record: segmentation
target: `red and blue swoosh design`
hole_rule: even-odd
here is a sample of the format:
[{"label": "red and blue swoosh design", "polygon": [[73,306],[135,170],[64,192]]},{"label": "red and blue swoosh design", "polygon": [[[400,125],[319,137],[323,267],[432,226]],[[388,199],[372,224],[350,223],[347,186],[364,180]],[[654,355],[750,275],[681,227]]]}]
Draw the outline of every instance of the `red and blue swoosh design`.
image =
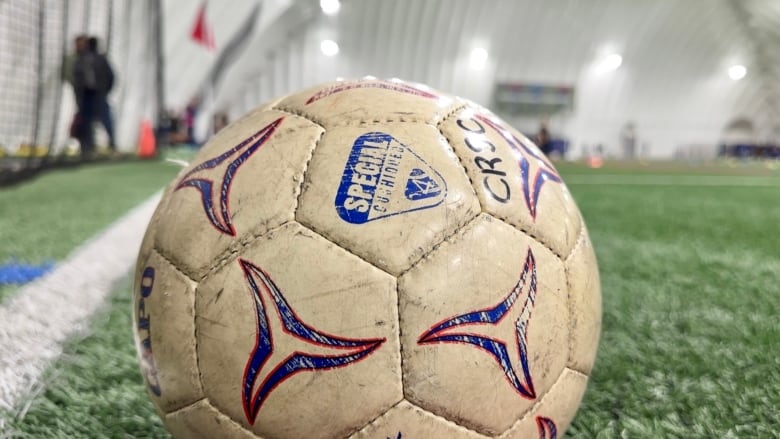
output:
[{"label": "red and blue swoosh design", "polygon": [[[177,186],[175,190],[192,187],[200,192],[202,205],[207,218],[214,227],[222,233],[232,236],[236,236],[236,231],[232,221],[232,217],[229,206],[229,199],[231,187],[235,176],[241,166],[268,141],[284,118],[280,117],[231,149],[218,156],[203,162],[185,174]],[[215,186],[213,180],[206,178],[193,178],[194,173],[215,168],[230,158],[234,158],[228,164],[221,181],[218,186],[218,197],[215,201]],[[219,209],[215,208],[215,204],[219,204]]]},{"label": "red and blue swoosh design", "polygon": [[[453,316],[433,326],[418,338],[418,344],[457,343],[475,346],[490,355],[498,363],[510,385],[525,399],[535,399],[536,395],[530,371],[528,358],[527,333],[532,309],[536,299],[537,279],[534,255],[529,248],[520,279],[515,286],[503,300],[492,307]],[[496,326],[513,310],[525,287],[528,283],[528,294],[517,319],[514,323],[514,336],[512,342],[475,333],[474,329],[480,325],[491,325]],[[510,357],[510,350],[516,348],[519,355],[519,371],[517,371]]]},{"label": "red and blue swoosh design", "polygon": [[[367,339],[353,339],[335,336],[318,330],[302,321],[296,314],[270,276],[259,267],[243,259],[238,259],[250,288],[254,299],[257,323],[256,342],[246,365],[243,380],[242,402],[247,421],[252,425],[264,403],[275,389],[287,379],[298,373],[333,369],[347,366],[366,358],[384,343],[385,338]],[[304,342],[319,353],[295,351],[282,360],[263,376],[259,375],[275,350],[274,336],[269,325],[269,318],[279,318],[283,332]],[[269,316],[269,309],[277,311]],[[253,392],[258,381],[260,386]]]},{"label": "red and blue swoosh design", "polygon": [[539,439],[557,439],[557,428],[555,422],[549,418],[540,416],[536,416],[536,421],[539,435]]}]

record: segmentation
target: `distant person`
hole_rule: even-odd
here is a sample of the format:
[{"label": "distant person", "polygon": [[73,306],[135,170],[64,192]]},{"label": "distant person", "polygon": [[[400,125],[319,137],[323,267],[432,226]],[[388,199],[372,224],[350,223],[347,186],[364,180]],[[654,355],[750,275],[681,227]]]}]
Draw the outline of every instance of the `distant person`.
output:
[{"label": "distant person", "polygon": [[113,70],[105,55],[99,52],[99,39],[91,36],[88,40],[89,51],[94,57],[95,63],[96,85],[96,107],[97,117],[105,129],[109,139],[109,148],[112,152],[116,152],[116,146],[114,134],[114,130],[113,117],[110,105],[108,101],[108,96],[114,85],[115,78]]},{"label": "distant person", "polygon": [[198,143],[195,138],[195,124],[200,102],[199,98],[194,97],[185,108],[183,120],[186,131],[186,139],[184,142],[192,146],[198,146]]},{"label": "distant person", "polygon": [[542,151],[545,155],[549,155],[550,151],[550,145],[551,141],[547,127],[546,122],[541,122],[539,132],[537,133],[536,140],[537,145]]},{"label": "distant person", "polygon": [[627,122],[621,131],[621,143],[623,151],[624,158],[627,160],[632,160],[636,157],[636,153],[637,139],[635,126],[633,122]]},{"label": "distant person", "polygon": [[71,134],[79,140],[82,156],[92,156],[95,150],[94,141],[94,133],[92,125],[97,115],[97,99],[98,89],[96,65],[98,63],[95,56],[89,49],[89,38],[85,35],[79,35],[74,39],[75,55],[70,66],[70,75],[65,77],[70,79],[74,92],[78,112],[75,116],[71,128]]},{"label": "distant person", "polygon": [[214,125],[214,134],[220,131],[224,128],[229,124],[229,119],[227,113],[223,112],[217,112],[214,116],[213,127]]}]

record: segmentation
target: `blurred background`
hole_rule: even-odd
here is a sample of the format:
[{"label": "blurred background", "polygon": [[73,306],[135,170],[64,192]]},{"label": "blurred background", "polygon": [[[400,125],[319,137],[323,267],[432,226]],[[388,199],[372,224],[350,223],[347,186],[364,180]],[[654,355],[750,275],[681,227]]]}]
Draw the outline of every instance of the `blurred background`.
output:
[{"label": "blurred background", "polygon": [[115,86],[106,94],[114,122],[112,137],[99,122],[95,140],[98,152],[114,139],[119,152],[136,154],[145,129],[153,128],[158,144],[201,144],[215,131],[257,105],[300,88],[325,81],[370,76],[419,82],[472,100],[490,108],[541,144],[545,151],[568,159],[588,158],[711,161],[718,158],[777,159],[780,153],[780,4],[772,0],[723,0],[630,2],[625,0],[551,1],[496,0],[487,2],[457,0],[397,1],[234,0],[227,7],[215,1],[191,2],[176,0],[6,0],[0,3],[0,159],[4,173],[50,165],[81,154],[78,138],[71,128],[78,105],[68,81],[76,36],[97,37],[99,53],[105,54],[115,74]]}]

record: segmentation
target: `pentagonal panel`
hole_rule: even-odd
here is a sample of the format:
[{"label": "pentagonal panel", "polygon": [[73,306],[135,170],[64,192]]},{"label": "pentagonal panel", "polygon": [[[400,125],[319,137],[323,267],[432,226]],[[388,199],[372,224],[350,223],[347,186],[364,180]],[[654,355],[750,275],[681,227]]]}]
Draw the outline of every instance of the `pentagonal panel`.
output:
[{"label": "pentagonal panel", "polygon": [[485,110],[468,107],[453,115],[440,124],[441,129],[461,159],[468,172],[485,211],[518,227],[548,245],[559,255],[567,255],[578,237],[581,221],[579,212],[568,190],[552,164],[530,140]]},{"label": "pentagonal panel", "polygon": [[539,404],[534,407],[532,412],[528,413],[515,425],[509,430],[500,436],[503,439],[524,439],[528,438],[553,439],[562,437],[574,418],[587,385],[587,376],[566,368],[547,394],[543,395]]},{"label": "pentagonal panel", "polygon": [[207,400],[203,399],[189,406],[165,416],[163,420],[166,427],[175,438],[200,439],[228,438],[233,439],[259,439],[257,436],[246,430],[213,407]]},{"label": "pentagonal panel", "polygon": [[426,438],[469,439],[486,439],[487,437],[457,425],[452,422],[425,411],[406,401],[402,401],[365,427],[350,437],[350,439],[371,439]]},{"label": "pentagonal panel", "polygon": [[346,126],[329,129],[322,138],[308,168],[296,217],[300,222],[391,273],[396,274],[406,269],[446,236],[467,222],[479,212],[479,204],[462,166],[436,128],[430,125],[405,123]]},{"label": "pentagonal panel", "polygon": [[568,367],[586,374],[590,373],[594,363],[598,346],[602,316],[601,311],[601,298],[599,274],[595,254],[587,233],[583,227],[580,238],[573,252],[565,262],[568,275],[568,280],[570,295],[570,354]]},{"label": "pentagonal panel", "polygon": [[317,86],[287,97],[278,103],[275,107],[303,115],[328,128],[338,125],[363,123],[394,122],[423,122],[434,123],[440,119],[444,113],[456,103],[455,98],[441,94],[423,85],[398,81],[390,81],[362,79],[349,81],[339,81]]},{"label": "pentagonal panel", "polygon": [[484,214],[439,247],[399,279],[399,291],[405,397],[423,408],[483,434],[496,435],[506,430],[536,403],[538,396],[544,394],[564,368],[568,352],[567,330],[568,316],[566,277],[562,263],[551,251],[506,223]]},{"label": "pentagonal panel", "polygon": [[196,284],[174,268],[171,264],[153,250],[146,255],[141,256],[136,270],[133,311],[134,321],[134,334],[142,372],[152,401],[162,414],[182,407],[203,397],[199,379],[195,349],[194,304],[194,292]]},{"label": "pentagonal panel", "polygon": [[362,426],[402,399],[395,279],[296,223],[290,223],[254,240],[220,270],[208,276],[199,286],[197,301],[197,334],[200,369],[206,395],[215,407],[260,436],[279,438],[313,438],[342,437]]},{"label": "pentagonal panel", "polygon": [[215,259],[242,238],[262,233],[292,219],[303,171],[322,129],[305,119],[287,114],[270,111],[253,113],[221,131],[209,142],[180,176],[163,212],[157,234],[157,248],[194,278],[199,278],[208,270]]}]

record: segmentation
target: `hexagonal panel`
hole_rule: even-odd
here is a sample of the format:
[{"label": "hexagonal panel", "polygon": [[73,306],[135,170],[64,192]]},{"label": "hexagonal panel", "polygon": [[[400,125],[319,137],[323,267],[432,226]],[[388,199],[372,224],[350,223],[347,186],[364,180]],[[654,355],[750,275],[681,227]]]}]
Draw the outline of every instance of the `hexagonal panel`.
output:
[{"label": "hexagonal panel", "polygon": [[231,245],[250,235],[257,235],[292,219],[303,171],[322,129],[311,122],[297,116],[271,111],[256,111],[221,131],[203,148],[185,171],[179,175],[174,191],[169,195],[157,232],[157,248],[194,278],[200,278],[219,255],[226,252]]},{"label": "hexagonal panel", "polygon": [[590,373],[594,363],[598,347],[602,317],[601,308],[601,297],[599,273],[595,254],[586,230],[583,228],[580,238],[573,252],[565,262],[568,275],[568,282],[570,294],[570,353],[568,367],[586,374]]},{"label": "hexagonal panel", "polygon": [[296,219],[300,222],[392,274],[397,274],[406,269],[450,233],[465,224],[480,211],[478,201],[461,165],[436,128],[430,125],[406,123],[337,127],[327,131],[315,151],[307,171]]},{"label": "hexagonal panel", "polygon": [[469,430],[431,413],[425,411],[406,401],[402,401],[365,427],[350,437],[350,439],[366,439],[429,438],[465,439],[484,439],[488,437]]},{"label": "hexagonal panel", "polygon": [[531,408],[553,383],[565,365],[568,352],[568,314],[566,277],[562,263],[551,251],[511,226],[483,213],[471,224],[439,247],[399,279],[399,291],[405,395],[408,400],[427,410],[483,434],[496,435],[506,430]]},{"label": "hexagonal panel", "polygon": [[194,304],[195,283],[178,271],[167,261],[153,250],[142,256],[136,269],[133,309],[135,339],[142,371],[150,398],[162,414],[185,406],[203,397],[199,379],[195,349]]},{"label": "hexagonal panel", "polygon": [[550,439],[563,436],[574,418],[587,385],[587,376],[566,368],[546,395],[542,397],[540,403],[534,407],[532,412],[525,415],[523,419],[499,437],[503,439],[522,439],[531,438]]},{"label": "hexagonal panel", "polygon": [[306,116],[328,128],[339,125],[360,123],[397,122],[422,122],[435,123],[455,104],[461,103],[456,98],[442,94],[423,85],[400,81],[394,81],[359,79],[361,80],[338,81],[313,87],[287,97],[274,107]]},{"label": "hexagonal panel", "polygon": [[552,248],[561,256],[567,255],[577,239],[581,224],[581,216],[568,190],[552,164],[531,141],[486,110],[468,107],[456,113],[439,125],[441,129],[461,159],[469,174],[484,210],[527,232]]},{"label": "hexagonal panel", "polygon": [[176,438],[199,439],[230,438],[235,439],[257,439],[257,436],[246,430],[213,407],[208,401],[204,399],[180,410],[169,414],[163,418],[163,422],[171,434]]},{"label": "hexagonal panel", "polygon": [[296,223],[289,223],[253,241],[221,269],[207,277],[199,286],[196,306],[199,364],[205,392],[212,404],[244,427],[261,436],[279,438],[320,438],[344,436],[362,426],[402,399],[395,279]]}]

